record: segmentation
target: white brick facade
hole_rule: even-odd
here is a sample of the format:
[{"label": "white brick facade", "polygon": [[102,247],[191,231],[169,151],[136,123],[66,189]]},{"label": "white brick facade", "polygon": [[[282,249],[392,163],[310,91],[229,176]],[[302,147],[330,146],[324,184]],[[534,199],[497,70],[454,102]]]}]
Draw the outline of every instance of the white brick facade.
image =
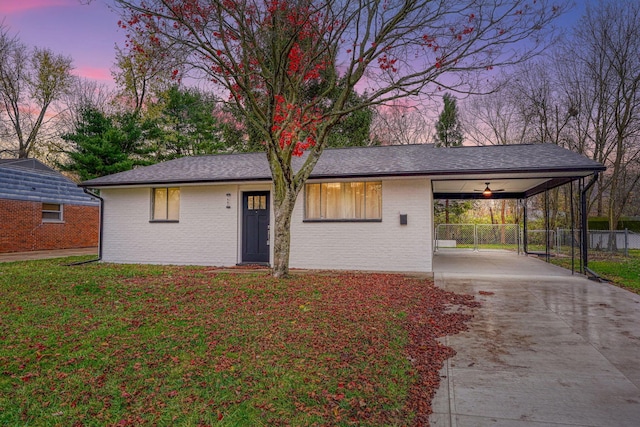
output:
[{"label": "white brick facade", "polygon": [[[103,260],[109,262],[130,263],[184,264],[222,266],[233,266],[241,261],[242,221],[241,202],[242,192],[271,190],[269,184],[250,185],[209,185],[180,187],[180,220],[176,223],[150,222],[151,188],[108,188],[101,190],[104,201]],[[432,272],[432,218],[433,206],[430,180],[422,178],[384,180],[382,190],[382,222],[304,222],[304,192],[300,193],[292,218],[290,267],[295,268]],[[408,225],[400,225],[400,214],[408,214]],[[273,212],[269,220],[273,231]],[[228,209],[226,194],[230,194]]]},{"label": "white brick facade", "polygon": [[[382,195],[382,222],[303,222],[303,194],[301,193],[292,218],[290,267],[296,268],[428,272],[432,271],[432,216],[431,185],[428,179],[383,180]],[[400,214],[408,214],[408,225],[400,225]]]},{"label": "white brick facade", "polygon": [[[151,196],[151,188],[105,189],[101,191],[104,199],[103,260],[109,262],[134,263],[183,264],[225,266],[235,265],[238,260],[238,186],[180,186],[180,222],[150,222]],[[226,193],[230,193],[230,208],[226,208],[227,200]]]}]

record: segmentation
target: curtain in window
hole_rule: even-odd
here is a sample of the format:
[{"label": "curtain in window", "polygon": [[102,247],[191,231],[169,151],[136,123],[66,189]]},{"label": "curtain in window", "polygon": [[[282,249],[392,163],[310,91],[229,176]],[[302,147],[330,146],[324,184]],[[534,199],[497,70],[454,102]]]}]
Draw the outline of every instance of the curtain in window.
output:
[{"label": "curtain in window", "polygon": [[180,200],[180,188],[168,188],[168,200],[167,215],[167,219],[172,220],[179,220]]},{"label": "curtain in window", "polygon": [[321,202],[320,192],[321,184],[308,184],[306,187],[306,195],[305,216],[306,218],[317,219],[321,219],[321,213],[320,200]]},{"label": "curtain in window", "polygon": [[153,216],[154,220],[167,220],[167,188],[155,188],[154,191]]},{"label": "curtain in window", "polygon": [[335,182],[333,183],[307,184],[305,199],[305,219],[381,219],[381,182]]},{"label": "curtain in window", "polygon": [[179,219],[180,197],[180,188],[155,188],[153,191],[153,220],[173,220],[177,221]]},{"label": "curtain in window", "polygon": [[366,182],[366,218],[382,218],[382,210],[381,212],[382,204],[382,187],[381,182]]}]

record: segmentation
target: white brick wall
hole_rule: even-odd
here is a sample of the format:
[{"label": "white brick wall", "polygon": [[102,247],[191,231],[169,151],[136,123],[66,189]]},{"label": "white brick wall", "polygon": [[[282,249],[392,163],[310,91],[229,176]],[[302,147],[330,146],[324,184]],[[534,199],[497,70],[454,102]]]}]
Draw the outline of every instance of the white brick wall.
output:
[{"label": "white brick wall", "polygon": [[[226,186],[193,186],[181,187],[180,218],[179,223],[164,223],[150,222],[150,188],[116,189],[104,189],[101,194],[105,200],[103,243],[103,260],[110,262],[136,263],[184,264],[226,266],[235,265],[237,261],[238,247],[238,185]],[[231,208],[226,208],[226,193],[231,193],[230,201]]]},{"label": "white brick wall", "polygon": [[[426,179],[383,180],[382,197],[382,222],[303,222],[304,195],[301,191],[292,219],[290,267],[295,268],[363,270],[428,272],[432,271],[432,207],[431,182]],[[400,213],[408,215],[408,225],[400,225]]]},{"label": "white brick wall", "polygon": [[[181,186],[180,223],[150,223],[150,188],[104,189],[101,194],[105,200],[103,244],[103,260],[109,262],[134,263],[181,264],[232,266],[241,261],[241,191],[270,191],[269,185]],[[300,193],[292,219],[292,236],[290,266],[295,268],[432,272],[432,205],[430,180],[425,179],[383,180],[382,197],[382,222],[327,222],[303,223],[304,192]],[[400,213],[408,215],[408,225],[400,226]],[[231,194],[230,209],[226,209],[227,193]],[[270,225],[273,231],[273,212]]]}]

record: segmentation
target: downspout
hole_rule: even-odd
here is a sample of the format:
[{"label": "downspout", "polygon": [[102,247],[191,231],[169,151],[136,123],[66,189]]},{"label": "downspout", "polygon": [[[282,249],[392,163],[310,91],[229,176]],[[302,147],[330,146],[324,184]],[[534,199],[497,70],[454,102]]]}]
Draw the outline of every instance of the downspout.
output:
[{"label": "downspout", "polygon": [[581,199],[581,229],[582,251],[581,255],[582,259],[582,263],[584,271],[587,275],[591,275],[594,280],[601,280],[599,275],[588,268],[588,233],[587,226],[588,228],[587,209],[587,192],[596,182],[598,178],[598,172],[595,172],[590,182],[582,189],[580,197]]},{"label": "downspout", "polygon": [[69,264],[69,266],[81,265],[100,261],[102,259],[103,249],[103,217],[104,199],[97,194],[90,191],[86,188],[83,188],[83,190],[88,196],[94,197],[100,200],[99,217],[99,242],[98,250],[99,248],[98,258]]}]

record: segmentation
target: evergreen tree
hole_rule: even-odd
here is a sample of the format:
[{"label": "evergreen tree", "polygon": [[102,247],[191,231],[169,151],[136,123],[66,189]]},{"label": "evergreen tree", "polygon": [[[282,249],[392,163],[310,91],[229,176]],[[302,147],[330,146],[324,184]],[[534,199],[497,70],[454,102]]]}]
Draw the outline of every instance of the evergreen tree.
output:
[{"label": "evergreen tree", "polygon": [[462,145],[463,137],[460,122],[458,116],[457,103],[455,97],[447,93],[443,96],[444,106],[443,111],[440,113],[438,121],[436,123],[436,141],[435,145],[438,147],[452,147]]},{"label": "evergreen tree", "polygon": [[109,116],[94,107],[86,107],[82,111],[73,133],[63,135],[62,139],[71,144],[71,149],[67,151],[68,161],[57,165],[61,170],[76,173],[81,181],[87,180],[106,175],[132,169],[135,165],[146,165],[151,163],[148,158],[148,150],[143,145],[143,134],[144,130],[137,115],[130,113]]},{"label": "evergreen tree", "polygon": [[[366,146],[371,144],[370,130],[373,118],[373,109],[370,107],[356,109],[352,112],[341,119],[331,130],[328,137],[328,147],[334,147]],[[353,92],[348,100],[347,104],[355,107],[362,102],[361,96]]]},{"label": "evergreen tree", "polygon": [[[459,120],[456,99],[448,93],[443,96],[444,106],[443,111],[440,113],[438,121],[436,123],[436,138],[435,147],[453,147],[462,145],[463,137]],[[449,224],[451,209],[459,214],[463,213],[470,208],[469,204],[464,202],[451,202],[447,198],[444,204],[445,224]]]},{"label": "evergreen tree", "polygon": [[226,126],[230,126],[213,116],[217,108],[215,97],[194,88],[182,89],[174,85],[160,95],[160,100],[152,106],[149,110],[157,110],[156,116],[152,121],[156,128],[152,137],[155,142],[158,160],[161,161],[191,155],[211,154],[227,150],[226,135]]}]

